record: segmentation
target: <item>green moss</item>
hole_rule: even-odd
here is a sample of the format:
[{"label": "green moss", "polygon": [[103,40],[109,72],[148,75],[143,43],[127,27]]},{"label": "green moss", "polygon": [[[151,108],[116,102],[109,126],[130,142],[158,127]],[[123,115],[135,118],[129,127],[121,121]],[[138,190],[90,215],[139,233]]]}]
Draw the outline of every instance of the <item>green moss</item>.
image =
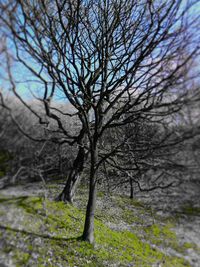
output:
[{"label": "green moss", "polygon": [[142,224],[144,223],[142,218],[138,216],[136,216],[134,215],[134,211],[132,210],[126,209],[126,211],[125,209],[121,215],[123,220],[129,224]]},{"label": "green moss", "polygon": [[182,212],[187,215],[192,215],[193,216],[198,215],[199,217],[200,213],[200,207],[195,207],[191,205],[187,205],[182,208]]},{"label": "green moss", "polygon": [[166,256],[162,253],[157,250],[153,249],[148,243],[143,242],[134,234],[128,231],[118,232],[111,230],[104,225],[103,225],[96,221],[96,240],[98,244],[102,246],[98,253],[98,255],[104,259],[109,256],[112,261],[120,262],[123,264],[133,263],[136,266],[144,266],[148,261],[148,264],[153,264],[159,261],[164,260],[167,264],[162,266],[172,266],[175,262],[179,265],[183,263],[182,259],[169,257]]},{"label": "green moss", "polygon": [[152,243],[158,245],[163,244],[168,245],[172,245],[176,240],[176,234],[170,229],[174,226],[170,223],[169,223],[165,225],[153,224],[151,226],[144,228],[144,230],[146,234],[146,239],[147,239]]},{"label": "green moss", "polygon": [[32,244],[29,244],[27,247],[30,252],[32,252],[34,248]]},{"label": "green moss", "polygon": [[27,266],[27,264],[31,256],[29,255],[31,254],[18,250],[15,251],[14,259],[16,266],[16,267]]},{"label": "green moss", "polygon": [[[162,247],[169,247],[175,250],[180,253],[185,254],[187,250],[186,246],[180,244],[173,230],[172,230],[175,226],[178,218],[174,218],[169,217],[167,218],[163,218],[159,216],[151,209],[147,206],[140,202],[134,199],[133,200],[123,197],[118,197],[118,202],[122,208],[126,206],[126,209],[123,209],[121,216],[124,221],[129,224],[133,224],[132,231],[138,236],[139,236],[148,243],[156,245],[157,247],[161,246]],[[152,221],[152,217],[154,222],[154,223],[146,227],[146,217],[148,222]],[[136,227],[135,224],[139,224]]]},{"label": "green moss", "polygon": [[12,251],[13,247],[9,245],[7,247],[6,245],[3,249],[3,252],[6,253],[10,253]]},{"label": "green moss", "polygon": [[95,215],[95,216],[99,221],[104,222],[108,222],[116,224],[118,224],[121,219],[121,214],[115,213],[113,215],[113,212],[109,213],[109,210],[108,212],[104,212],[104,210],[102,213],[102,209],[98,210],[97,208]]},{"label": "green moss", "polygon": [[[114,231],[107,227],[100,220],[95,220],[95,227],[96,249],[87,243],[76,240],[73,244],[73,250],[70,255],[74,255],[73,263],[77,252],[80,258],[94,261],[99,264],[103,261],[110,262],[120,262],[123,264],[127,264],[131,262],[139,266],[148,262],[152,264],[158,261],[164,260],[168,266],[173,266],[174,263],[177,266],[184,266],[185,261],[179,258],[167,257],[162,253],[154,249],[147,243],[142,242],[136,235],[127,231],[120,232]],[[63,236],[62,232],[58,233],[59,229],[63,229],[68,238],[76,237],[82,234],[82,227],[84,220],[84,213],[75,208],[70,205],[66,205],[60,202],[49,202],[46,206],[51,208],[51,213],[48,217],[47,223],[49,223],[49,228],[52,233],[56,231],[59,236]],[[151,232],[154,243],[159,244],[163,242],[173,245],[174,243],[178,246],[176,242],[176,236],[171,229],[174,226],[170,223],[163,226],[161,226],[154,224],[149,229],[149,233]],[[130,210],[128,215],[132,215]]]},{"label": "green moss", "polygon": [[[96,245],[96,249],[87,243],[76,240],[71,243],[71,251],[70,256],[78,254],[76,255],[83,261],[82,264],[84,264],[86,258],[87,260],[86,264],[90,261],[98,263],[100,267],[102,261],[111,262],[121,262],[122,264],[126,264],[130,262],[137,264],[143,264],[146,262],[153,263],[164,258],[167,263],[174,262],[178,264],[182,264],[182,260],[177,258],[173,259],[164,255],[160,252],[151,248],[149,244],[141,242],[137,236],[127,231],[120,232],[114,231],[109,228],[99,221],[95,219],[95,229]],[[62,215],[59,220],[63,222],[62,227],[65,223],[65,228],[70,229],[70,233],[78,235],[81,234],[81,229],[80,224],[82,224],[84,220],[84,216],[82,212],[71,206],[67,206],[62,203],[56,203],[52,202],[51,207],[54,215],[49,218],[53,220],[56,213],[62,210]],[[57,229],[58,223],[52,228]],[[73,262],[76,261],[77,257],[74,257]],[[68,235],[69,238],[69,232]]]},{"label": "green moss", "polygon": [[197,245],[192,243],[186,242],[183,244],[184,249],[191,249],[198,250],[198,249]]},{"label": "green moss", "polygon": [[163,225],[154,224],[149,227],[145,228],[145,232],[146,234],[145,239],[150,241],[151,243],[156,245],[159,246],[169,247],[175,250],[179,253],[185,254],[188,249],[191,248],[197,250],[197,246],[195,244],[189,243],[180,244],[178,241],[176,234],[170,229],[174,227],[174,226],[171,222],[169,224]]},{"label": "green moss", "polygon": [[101,197],[100,198],[104,197],[105,193],[101,191],[97,192],[97,197]]},{"label": "green moss", "polygon": [[148,206],[141,202],[135,199],[131,199],[127,197],[121,196],[119,196],[115,198],[115,199],[117,206],[117,207],[121,208],[121,216],[123,220],[129,224],[136,224],[134,223],[143,224],[144,222],[143,217],[145,216],[152,217],[152,211],[149,206]]},{"label": "green moss", "polygon": [[[23,227],[26,231],[22,232],[18,232],[15,238],[16,246],[19,239],[23,239],[25,244],[22,252],[13,249],[15,262],[20,266],[29,266],[29,260],[31,263],[31,253],[39,255],[35,261],[35,266],[46,266],[50,267],[63,266],[112,266],[116,265],[125,266],[129,265],[134,266],[151,266],[163,261],[163,267],[178,266],[178,267],[189,266],[184,260],[176,257],[170,257],[165,255],[157,249],[152,248],[150,244],[141,240],[137,235],[128,231],[116,231],[112,230],[102,222],[105,220],[95,219],[95,237],[96,243],[94,247],[86,242],[81,241],[80,237],[82,233],[85,215],[85,211],[82,211],[73,206],[65,204],[61,202],[48,201],[38,197],[21,197],[23,198],[8,199],[3,202],[4,205],[16,205],[17,211],[23,218],[24,223]],[[171,230],[172,225],[162,226],[154,224],[145,231],[147,241],[155,240],[159,243],[161,239],[174,240],[174,235]],[[35,246],[33,242],[37,237],[41,240],[40,246]],[[128,210],[126,216],[128,219],[132,214],[132,210]],[[12,228],[8,231],[12,232]]]},{"label": "green moss", "polygon": [[116,197],[116,201],[118,205],[122,206],[124,209],[125,204],[127,207],[127,205],[132,206],[136,208],[141,208],[146,210],[149,211],[149,207],[140,201],[136,199],[132,198],[134,199],[130,199],[130,198],[126,196],[122,196],[120,195]]}]

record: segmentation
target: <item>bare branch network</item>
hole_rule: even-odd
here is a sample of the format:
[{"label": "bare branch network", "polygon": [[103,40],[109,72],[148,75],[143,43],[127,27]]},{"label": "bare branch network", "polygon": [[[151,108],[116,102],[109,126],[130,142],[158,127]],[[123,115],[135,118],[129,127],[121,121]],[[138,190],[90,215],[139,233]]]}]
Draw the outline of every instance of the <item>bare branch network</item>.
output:
[{"label": "bare branch network", "polygon": [[[126,171],[131,169],[138,172],[145,172],[149,165],[155,164],[158,154],[167,153],[167,149],[177,144],[182,140],[200,132],[198,127],[195,132],[190,130],[180,137],[178,131],[174,134],[174,119],[179,111],[188,104],[195,103],[199,98],[198,87],[190,88],[195,78],[195,73],[191,71],[194,64],[194,59],[199,56],[199,37],[194,33],[199,28],[197,16],[193,16],[192,11],[198,1],[192,1],[170,0],[166,1],[102,0],[57,0],[53,1],[9,0],[0,1],[1,12],[0,17],[3,30],[11,47],[10,53],[13,58],[13,65],[10,59],[9,53],[6,54],[8,79],[13,93],[38,119],[49,134],[47,140],[61,144],[77,145],[78,149],[77,156],[73,165],[73,170],[69,176],[66,186],[59,199],[71,201],[74,193],[74,188],[84,168],[85,161],[90,163],[89,172],[90,190],[83,239],[93,242],[93,227],[96,193],[97,171],[101,169],[104,164]],[[21,66],[27,85],[26,91],[30,87],[31,93],[43,106],[44,114],[38,113],[35,107],[25,100],[24,93],[20,94],[21,83],[16,82],[17,78],[13,71],[17,66]],[[128,167],[120,156],[123,150],[132,160]],[[73,132],[66,122],[70,118],[77,122],[77,129]],[[62,104],[70,107],[70,111],[55,105],[58,98],[62,98]],[[148,138],[148,127],[152,128],[156,127],[160,129]],[[162,164],[158,164],[162,170],[167,168]],[[142,189],[137,179],[132,178],[138,185]],[[111,143],[107,142],[104,138],[110,138]],[[151,154],[158,149],[160,153]],[[17,127],[23,131],[22,126]],[[154,135],[158,137],[156,141]]]}]

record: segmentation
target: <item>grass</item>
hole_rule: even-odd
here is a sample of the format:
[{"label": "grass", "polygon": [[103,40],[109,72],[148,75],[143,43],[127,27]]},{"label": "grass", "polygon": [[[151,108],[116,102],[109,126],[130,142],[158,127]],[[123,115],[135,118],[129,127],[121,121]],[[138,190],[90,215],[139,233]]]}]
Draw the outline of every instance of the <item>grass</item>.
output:
[{"label": "grass", "polygon": [[[58,202],[51,201],[36,197],[28,197],[6,198],[0,198],[0,202],[6,207],[5,212],[10,209],[14,210],[16,216],[22,216],[21,230],[12,226],[12,220],[4,226],[4,232],[7,236],[4,248],[4,253],[11,253],[13,263],[17,266],[38,266],[42,267],[46,266],[50,267],[63,266],[129,266],[148,267],[162,262],[162,267],[178,266],[176,267],[191,266],[184,259],[176,257],[167,256],[158,249],[152,246],[153,243],[158,245],[164,240],[170,244],[176,240],[176,236],[171,229],[172,225],[169,224],[164,226],[154,224],[145,230],[143,228],[144,234],[142,239],[137,233],[126,231],[115,231],[111,229],[105,224],[109,217],[109,214],[95,220],[95,238],[96,242],[94,246],[80,240],[82,234],[85,212],[73,206]],[[144,214],[150,212],[142,204],[131,202],[130,210],[126,211],[123,220],[131,221],[131,211],[134,205],[143,210]],[[126,199],[121,200],[121,207],[125,204]]]},{"label": "grass", "polygon": [[[144,240],[145,240],[152,245],[154,245],[157,247],[168,248],[172,249],[178,253],[185,255],[188,249],[192,249],[198,252],[200,251],[196,244],[185,242],[187,243],[180,243],[174,231],[173,230],[176,226],[177,221],[179,217],[172,217],[164,218],[158,215],[152,210],[147,206],[139,201],[134,199],[129,199],[125,197],[118,196],[116,200],[121,206],[121,208],[126,207],[123,211],[121,215],[124,221],[125,221],[129,224],[132,224],[132,230],[139,236]],[[193,213],[189,211],[188,215],[197,214],[198,208],[192,209]],[[147,225],[147,221],[152,223]]]}]

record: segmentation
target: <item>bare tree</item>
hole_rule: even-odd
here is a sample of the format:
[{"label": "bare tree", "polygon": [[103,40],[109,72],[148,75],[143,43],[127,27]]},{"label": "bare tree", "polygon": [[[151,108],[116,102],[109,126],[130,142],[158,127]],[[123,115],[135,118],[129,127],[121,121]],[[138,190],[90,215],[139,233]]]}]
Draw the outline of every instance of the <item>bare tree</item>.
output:
[{"label": "bare tree", "polygon": [[[110,149],[110,145],[123,143],[123,145],[113,152],[113,154],[105,161],[106,167],[110,172],[110,178],[108,182],[110,189],[121,188],[123,192],[128,183],[130,186],[130,198],[134,198],[134,187],[141,191],[150,191],[158,189],[163,189],[180,184],[180,179],[186,171],[188,166],[180,162],[180,154],[178,159],[176,154],[180,153],[183,140],[186,140],[186,132],[190,140],[194,135],[194,133],[191,134],[191,129],[179,129],[178,126],[171,122],[172,126],[168,125],[166,121],[154,122],[150,122],[143,119],[139,119],[134,123],[128,124],[124,127],[119,127],[107,135],[106,139],[103,143],[102,153]],[[126,139],[127,134],[131,134],[131,137]],[[101,168],[102,172],[105,172],[105,168]]]},{"label": "bare tree", "polygon": [[[190,11],[197,1],[183,1],[179,0],[157,1],[85,0],[57,0],[53,1],[10,0],[1,2],[1,19],[5,26],[5,31],[13,45],[17,61],[29,74],[30,79],[26,79],[26,86],[31,88],[32,95],[37,95],[37,99],[43,103],[47,118],[45,120],[35,111],[33,106],[28,105],[17,90],[14,76],[9,75],[13,91],[25,106],[34,113],[45,127],[55,121],[58,129],[52,131],[51,139],[55,142],[78,146],[78,153],[73,165],[73,169],[68,179],[67,184],[59,199],[71,201],[75,186],[84,167],[84,162],[88,159],[90,165],[89,178],[89,193],[83,239],[92,243],[94,239],[94,217],[96,198],[96,186],[98,169],[107,160],[131,137],[133,133],[128,133],[118,145],[111,144],[110,149],[101,152],[100,143],[107,130],[111,130],[137,121],[143,117],[147,121],[155,121],[162,120],[165,116],[178,110],[184,105],[187,90],[182,86],[185,82],[185,77],[193,59],[199,54],[197,35],[194,35],[194,28],[198,26],[197,16],[192,16]],[[61,115],[76,118],[79,122],[76,134],[66,127]],[[60,97],[65,104],[70,103],[73,108],[71,112],[55,108],[53,104],[56,97]]]}]

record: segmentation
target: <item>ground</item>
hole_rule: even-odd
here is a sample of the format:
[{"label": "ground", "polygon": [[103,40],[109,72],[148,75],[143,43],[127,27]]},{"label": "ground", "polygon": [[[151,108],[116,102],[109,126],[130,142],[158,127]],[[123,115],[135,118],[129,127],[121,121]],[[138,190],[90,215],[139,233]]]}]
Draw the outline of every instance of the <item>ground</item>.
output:
[{"label": "ground", "polygon": [[[97,207],[95,225],[95,245],[90,245],[80,239],[83,228],[87,190],[84,186],[80,186],[73,206],[58,202],[53,200],[63,186],[63,182],[51,182],[44,188],[42,183],[34,183],[12,187],[0,191],[0,266],[14,267],[31,266],[65,267],[70,266],[134,266],[143,267],[158,266],[163,267],[200,266],[200,208],[197,197],[198,193],[197,186],[190,188],[191,194],[185,194],[184,189],[152,192],[143,194],[136,192],[134,199],[130,200],[127,195],[109,194],[101,189],[98,194]],[[184,195],[184,199],[180,197],[180,192]],[[195,202],[190,200],[195,198]]]}]

